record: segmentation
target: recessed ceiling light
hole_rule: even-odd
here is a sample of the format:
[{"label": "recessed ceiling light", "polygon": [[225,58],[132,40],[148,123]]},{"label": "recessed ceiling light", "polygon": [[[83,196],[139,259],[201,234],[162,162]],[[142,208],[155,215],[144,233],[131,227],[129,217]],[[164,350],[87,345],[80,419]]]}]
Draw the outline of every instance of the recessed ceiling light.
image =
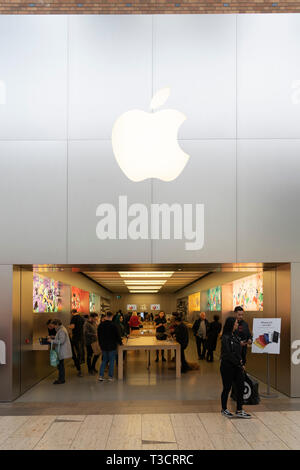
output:
[{"label": "recessed ceiling light", "polygon": [[128,272],[119,272],[119,274],[121,277],[125,277],[130,278],[135,277],[139,278],[140,277],[150,277],[154,278],[155,277],[168,278],[172,276],[174,272],[150,272],[134,271],[130,271]]},{"label": "recessed ceiling light", "polygon": [[166,280],[162,280],[156,279],[158,280],[124,280],[124,283],[127,285],[138,285],[136,284],[143,285],[151,285],[149,284],[158,285],[164,285],[166,282]]},{"label": "recessed ceiling light", "polygon": [[158,290],[142,290],[144,291],[136,290],[131,290],[128,292],[133,293],[140,293],[138,294],[143,293],[158,293]]},{"label": "recessed ceiling light", "polygon": [[157,291],[161,289],[161,286],[131,286],[129,287],[128,285],[128,289],[129,291],[134,290],[153,290],[153,289],[157,290]]}]

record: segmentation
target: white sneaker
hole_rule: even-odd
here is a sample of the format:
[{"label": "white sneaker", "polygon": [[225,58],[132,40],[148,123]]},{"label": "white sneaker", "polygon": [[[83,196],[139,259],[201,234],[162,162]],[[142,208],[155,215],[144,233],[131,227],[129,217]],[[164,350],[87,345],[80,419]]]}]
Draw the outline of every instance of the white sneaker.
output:
[{"label": "white sneaker", "polygon": [[114,378],[112,377],[108,377],[107,381],[108,379],[108,382],[113,382],[114,380]]},{"label": "white sneaker", "polygon": [[239,411],[238,410],[235,414],[236,417],[246,419],[251,419],[252,417],[251,415],[243,410]]},{"label": "white sneaker", "polygon": [[98,381],[103,382],[104,381],[104,377],[99,376]]}]

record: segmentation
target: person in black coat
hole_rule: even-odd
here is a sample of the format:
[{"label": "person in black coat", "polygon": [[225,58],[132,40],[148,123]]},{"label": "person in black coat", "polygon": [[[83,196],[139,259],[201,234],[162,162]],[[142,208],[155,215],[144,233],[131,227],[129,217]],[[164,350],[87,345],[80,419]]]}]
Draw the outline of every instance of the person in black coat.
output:
[{"label": "person in black coat", "polygon": [[199,317],[194,323],[192,328],[196,341],[198,355],[198,359],[200,360],[205,358],[206,351],[207,347],[207,335],[209,327],[209,323],[207,319],[206,318],[205,312],[200,312]]},{"label": "person in black coat", "polygon": [[98,327],[98,339],[102,352],[102,361],[101,366],[99,372],[99,381],[104,381],[104,372],[107,364],[109,364],[108,381],[113,381],[114,365],[116,357],[118,345],[122,345],[122,341],[118,327],[114,324],[112,320],[113,316],[112,312],[107,312],[105,319]]},{"label": "person in black coat", "polygon": [[228,317],[226,320],[223,331],[221,346],[221,364],[220,369],[223,385],[223,390],[221,396],[221,403],[222,407],[221,414],[231,419],[234,416],[227,408],[228,397],[233,384],[235,385],[237,397],[237,409],[235,415],[240,418],[251,418],[251,414],[246,413],[243,409],[244,373],[244,367],[242,359],[241,344],[235,333],[238,327],[238,323],[235,317]]},{"label": "person in black coat", "polygon": [[243,365],[247,364],[246,363],[247,350],[247,346],[252,344],[252,336],[247,322],[243,319],[244,311],[242,307],[241,306],[237,306],[234,310],[238,323],[238,327],[235,333],[236,335],[239,339],[241,343],[242,349],[242,355]]},{"label": "person in black coat", "polygon": [[217,343],[217,340],[222,328],[222,324],[219,321],[219,317],[220,316],[216,315],[213,317],[214,321],[209,324],[209,326],[207,336],[207,357],[206,355],[207,362],[213,362],[214,358],[213,357],[213,352],[215,351]]},{"label": "person in black coat", "polygon": [[175,336],[176,341],[180,344],[181,348],[181,372],[184,373],[191,369],[189,367],[185,357],[185,352],[184,352],[188,345],[189,339],[189,337],[188,330],[186,326],[183,322],[182,316],[178,313],[175,318],[175,327],[173,335]]}]

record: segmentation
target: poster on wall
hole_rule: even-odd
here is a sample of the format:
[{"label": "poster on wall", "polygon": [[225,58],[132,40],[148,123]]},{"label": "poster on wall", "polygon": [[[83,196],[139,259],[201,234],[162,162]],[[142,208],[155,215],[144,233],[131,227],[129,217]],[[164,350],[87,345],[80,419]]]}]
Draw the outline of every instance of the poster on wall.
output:
[{"label": "poster on wall", "polygon": [[140,311],[143,312],[147,311],[147,305],[146,304],[142,304],[141,306],[140,304]]},{"label": "poster on wall", "polygon": [[221,311],[221,286],[217,286],[217,287],[212,288],[207,291],[207,310],[214,311]]},{"label": "poster on wall", "polygon": [[189,313],[193,313],[195,311],[200,311],[200,292],[197,292],[188,296],[188,305]]},{"label": "poster on wall", "polygon": [[253,323],[253,334],[252,353],[261,353],[276,354],[280,354],[280,344],[281,322],[281,318],[254,318]]},{"label": "poster on wall", "polygon": [[128,304],[127,307],[127,311],[137,311],[137,305],[135,304]]},{"label": "poster on wall", "polygon": [[242,306],[245,311],[263,311],[263,274],[259,273],[248,277],[237,280],[233,282],[233,311],[236,306]]},{"label": "poster on wall", "polygon": [[49,278],[44,277],[34,272],[33,277],[33,311],[38,313],[49,312],[61,312],[63,309],[63,292],[62,294],[63,287],[62,283]]},{"label": "poster on wall", "polygon": [[72,310],[76,309],[78,313],[88,314],[90,306],[89,302],[90,300],[89,296],[89,292],[76,287],[72,286],[71,293],[71,306]]},{"label": "poster on wall", "polygon": [[93,293],[89,293],[89,312],[92,313],[100,313],[100,296],[97,295]]},{"label": "poster on wall", "polygon": [[151,304],[150,308],[152,312],[153,311],[159,311],[160,309],[160,304]]}]

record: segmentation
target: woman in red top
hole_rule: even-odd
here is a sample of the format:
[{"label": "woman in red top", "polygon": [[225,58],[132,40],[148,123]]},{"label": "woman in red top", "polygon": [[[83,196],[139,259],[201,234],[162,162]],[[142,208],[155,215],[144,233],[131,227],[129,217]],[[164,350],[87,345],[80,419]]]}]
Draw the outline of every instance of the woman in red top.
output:
[{"label": "woman in red top", "polygon": [[129,321],[129,325],[132,331],[133,330],[138,330],[139,328],[140,322],[136,311],[133,311],[132,315]]}]

